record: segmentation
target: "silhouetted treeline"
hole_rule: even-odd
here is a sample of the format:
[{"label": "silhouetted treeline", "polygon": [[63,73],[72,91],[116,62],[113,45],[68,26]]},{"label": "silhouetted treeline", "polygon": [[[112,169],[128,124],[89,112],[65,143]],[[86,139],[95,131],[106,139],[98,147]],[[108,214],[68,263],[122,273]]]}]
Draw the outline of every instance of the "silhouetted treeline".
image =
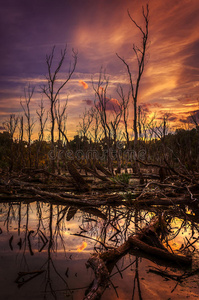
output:
[{"label": "silhouetted treeline", "polygon": [[[88,138],[77,135],[70,141],[66,144],[59,140],[55,142],[53,150],[51,146],[51,142],[35,140],[31,144],[29,150],[28,142],[24,141],[14,140],[8,132],[0,133],[0,168],[6,171],[19,171],[24,168],[45,168],[51,171],[51,161],[54,160],[56,167],[56,171],[65,171],[67,161],[72,160],[79,160],[89,164],[93,160],[100,160],[105,167],[108,167],[108,150],[105,138],[99,142],[95,142]],[[137,160],[149,163],[159,164],[159,166],[167,164],[182,169],[183,172],[188,171],[199,171],[199,160],[198,156],[199,150],[199,132],[197,128],[191,130],[177,129],[174,133],[170,133],[161,139],[139,140],[136,142],[130,140],[128,148],[125,141],[119,141],[115,144],[113,139],[110,140],[109,150],[113,168],[117,168],[119,164],[121,168],[132,167]]]}]

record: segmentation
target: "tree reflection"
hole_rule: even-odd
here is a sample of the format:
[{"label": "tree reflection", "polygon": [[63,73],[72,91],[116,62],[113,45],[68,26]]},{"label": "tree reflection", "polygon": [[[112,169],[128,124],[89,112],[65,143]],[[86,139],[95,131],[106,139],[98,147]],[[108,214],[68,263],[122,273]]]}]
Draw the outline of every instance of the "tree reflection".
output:
[{"label": "tree reflection", "polygon": [[[17,257],[21,259],[19,272],[16,281],[19,287],[23,286],[39,277],[43,283],[43,299],[48,299],[49,295],[55,299],[59,299],[59,292],[64,291],[70,299],[73,299],[74,291],[82,288],[81,283],[77,278],[76,286],[70,287],[69,284],[70,277],[69,267],[67,267],[67,261],[73,252],[69,253],[73,246],[67,244],[67,228],[74,223],[78,223],[79,229],[71,233],[70,237],[76,238],[78,244],[80,239],[88,242],[93,247],[95,255],[102,254],[107,270],[101,293],[102,296],[108,286],[114,290],[116,297],[119,295],[119,289],[113,280],[118,273],[122,280],[127,280],[123,274],[129,268],[135,267],[133,271],[132,299],[144,299],[139,274],[143,268],[143,264],[139,262],[141,257],[168,268],[172,265],[168,262],[164,261],[135,248],[127,247],[129,235],[136,235],[145,226],[150,222],[153,216],[165,213],[168,233],[164,235],[163,229],[161,238],[166,246],[182,253],[193,252],[197,249],[199,222],[194,212],[186,207],[177,208],[172,210],[163,207],[159,208],[141,209],[138,208],[134,209],[130,206],[108,206],[99,208],[71,206],[40,202],[26,203],[18,202],[14,203],[2,203],[1,218],[5,225],[0,227],[2,232],[7,231],[8,235],[8,243],[11,250],[16,251],[16,244],[18,247],[18,252]],[[56,264],[55,259],[55,254],[59,255],[60,251],[65,254],[66,269],[64,274]],[[130,261],[126,266],[122,264],[122,258],[126,257],[128,252]],[[39,254],[45,261],[38,260],[39,264],[34,262],[34,268],[31,262],[31,257],[37,260]],[[86,300],[94,281],[87,288],[83,287],[86,291]],[[169,273],[164,273],[163,269],[159,269],[159,273],[167,278]],[[115,254],[114,259],[110,259],[111,252]],[[182,280],[186,280],[187,276],[183,275]],[[179,265],[176,267],[180,270],[183,266]],[[79,251],[84,251],[84,246]],[[172,244],[176,243],[176,249]],[[190,234],[186,234],[187,229]]]}]

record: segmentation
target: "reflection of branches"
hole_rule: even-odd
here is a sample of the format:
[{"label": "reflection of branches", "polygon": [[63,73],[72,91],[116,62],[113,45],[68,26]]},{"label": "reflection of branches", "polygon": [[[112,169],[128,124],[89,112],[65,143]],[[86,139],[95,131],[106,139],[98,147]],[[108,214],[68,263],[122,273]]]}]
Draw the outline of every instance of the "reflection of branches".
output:
[{"label": "reflection of branches", "polygon": [[53,236],[53,231],[52,227],[53,219],[53,206],[51,203],[49,213],[49,234],[50,232],[49,239],[47,254],[48,252],[48,258],[44,265],[43,264],[42,269],[47,263],[46,277],[45,292],[44,299],[46,299],[47,291],[48,287],[49,287],[53,297],[55,298],[53,299],[57,299],[56,293],[54,289],[52,284],[51,273],[51,265],[55,272],[64,283],[65,285],[66,283],[66,289],[69,290],[67,283],[61,275],[60,275],[55,266],[51,256],[51,252],[53,248],[54,241]]},{"label": "reflection of branches", "polygon": [[[185,236],[184,246],[178,251],[187,250],[193,253],[195,249],[195,245],[199,238],[194,236],[199,232],[198,217],[193,215],[190,209],[189,213],[186,207],[181,206],[181,208],[177,206],[169,209],[164,207],[144,209],[120,206],[121,207],[102,206],[98,208],[73,206],[47,204],[39,203],[35,203],[35,214],[34,223],[31,223],[32,219],[32,204],[17,203],[17,205],[9,204],[4,204],[4,212],[5,226],[11,231],[11,222],[15,221],[18,226],[18,235],[23,242],[22,246],[23,258],[26,263],[24,273],[18,273],[23,276],[17,280],[19,284],[24,279],[24,284],[38,276],[36,273],[45,275],[44,292],[47,299],[49,292],[55,299],[58,298],[57,293],[64,289],[56,287],[55,276],[63,284],[66,292],[71,294],[73,289],[69,289],[67,282],[69,277],[68,272],[65,273],[66,277],[62,276],[57,265],[53,259],[53,253],[61,249],[65,251],[65,238],[66,220],[74,224],[72,220],[77,213],[77,211],[81,211],[81,217],[77,220],[81,232],[74,234],[78,237],[89,239],[96,245],[96,241],[100,243],[100,247],[95,247],[96,267],[99,261],[103,263],[102,269],[105,273],[105,279],[103,283],[103,288],[105,291],[107,284],[111,284],[116,293],[120,293],[111,281],[115,274],[119,274],[121,278],[125,277],[123,271],[128,268],[118,263],[121,258],[125,261],[125,256],[128,252],[132,257],[133,262],[129,266],[136,262],[133,294],[132,299],[142,299],[142,295],[140,289],[138,257],[142,257],[150,260],[156,263],[163,261],[162,265],[169,266],[167,262],[155,257],[154,249],[157,245],[154,240],[156,239],[156,235],[150,234],[142,240],[143,244],[138,245],[139,249],[131,244],[131,240],[128,236],[140,234],[144,235],[142,228],[147,227],[153,216],[165,211],[165,224],[161,223],[158,232],[159,246],[163,239],[164,245],[170,241],[180,237],[184,229],[188,226],[192,229],[192,234]],[[45,256],[45,260],[40,267],[35,270],[29,269],[29,262],[30,254],[36,253],[34,241],[36,236],[40,244],[38,248],[38,255],[41,251]],[[141,245],[148,243],[147,247],[152,253],[147,253],[142,250]],[[166,240],[164,232],[165,226],[168,230],[169,236]],[[14,250],[15,238],[9,241]],[[176,219],[178,223],[176,228],[174,222]],[[158,254],[160,251],[165,249],[158,249]],[[112,273],[115,266],[116,270]],[[46,247],[46,251],[42,250]],[[25,256],[28,252],[29,255]]]},{"label": "reflection of branches", "polygon": [[[28,265],[25,254],[26,253],[26,249],[28,236],[29,218],[29,212],[30,204],[26,204],[26,219],[25,230],[25,234],[23,243],[24,247],[22,259],[22,261],[23,259],[25,263],[28,268]],[[32,251],[31,246],[29,248],[30,254],[32,254],[31,251]],[[28,244],[30,245],[30,242]]]},{"label": "reflection of branches", "polygon": [[[38,222],[37,223],[36,230],[29,229],[31,224],[32,227],[32,223],[30,223],[31,204],[21,204],[14,206],[11,204],[7,204],[7,210],[4,223],[8,230],[10,229],[11,223],[14,219],[16,222],[15,215],[16,214],[18,219],[17,221],[18,227],[17,229],[19,237],[23,234],[23,238],[20,237],[20,240],[18,243],[20,250],[22,250],[22,254],[21,269],[23,266],[23,271],[19,272],[16,281],[19,287],[27,283],[35,278],[45,272],[45,293],[44,298],[46,298],[49,291],[53,295],[54,299],[57,299],[56,291],[55,290],[52,277],[53,273],[57,275],[65,285],[65,290],[70,292],[66,281],[61,275],[56,267],[52,257],[52,251],[57,250],[57,245],[60,239],[64,248],[64,240],[62,235],[64,223],[64,219],[60,217],[61,213],[64,211],[63,207],[50,205],[48,210],[49,214],[47,218],[45,217],[48,223],[48,228],[45,230],[46,224],[42,223],[44,218],[43,216],[45,207],[40,203],[36,203],[35,210],[37,217]],[[45,263],[37,270],[29,270],[29,261],[26,256],[28,250],[31,256],[33,256],[35,252],[33,240],[37,235],[38,239],[38,244],[41,240],[42,244],[38,251],[40,254],[46,245],[48,245],[47,252],[47,259]],[[14,248],[14,236],[13,234],[9,240],[10,249],[13,250]],[[23,219],[25,215],[25,222],[22,226]],[[14,208],[17,207],[17,214]],[[25,266],[25,271],[22,263],[23,262]],[[26,229],[24,231],[20,230],[22,228]],[[46,234],[46,230],[48,230],[48,234]]]},{"label": "reflection of branches", "polygon": [[99,243],[107,250],[109,248],[113,248],[111,247],[106,246],[104,242],[101,241],[94,238],[90,237],[80,234],[74,234],[72,235],[77,236],[89,239],[95,241]]},{"label": "reflection of branches", "polygon": [[135,273],[134,282],[133,291],[132,300],[136,298],[134,298],[135,295],[135,291],[136,283],[137,281],[137,285],[139,298],[141,300],[143,299],[141,294],[141,290],[139,277],[138,264],[138,257],[136,257],[136,266]]},{"label": "reflection of branches", "polygon": [[[57,212],[57,217],[54,236],[53,238],[57,241],[55,243],[56,245],[56,249],[57,251],[57,246],[58,242],[57,242],[59,236],[61,243],[61,244],[63,248],[65,253],[65,245],[63,235],[64,229],[63,231],[63,226],[64,222],[60,222],[63,220],[66,213],[66,208],[62,209],[62,205],[61,208],[61,210],[59,210],[59,205],[56,206]],[[62,213],[62,215],[60,218],[60,214]],[[62,229],[61,227],[62,225]]]},{"label": "reflection of branches", "polygon": [[196,270],[183,272],[183,274],[169,273],[168,271],[153,267],[153,269],[149,269],[149,272],[156,274],[165,278],[168,278],[178,282],[182,282],[181,283],[186,279],[199,273],[199,268],[194,269]]},{"label": "reflection of branches", "polygon": [[11,216],[11,212],[13,212],[13,206],[11,202],[9,205],[9,207],[6,219],[4,222],[4,226],[6,223],[6,228],[8,233],[9,231],[9,223],[11,219],[11,218],[10,214]]},{"label": "reflection of branches", "polygon": [[44,272],[45,271],[41,270],[40,271],[24,272],[19,272],[18,275],[17,279],[15,281],[18,285],[18,287],[21,287],[28,282]]}]

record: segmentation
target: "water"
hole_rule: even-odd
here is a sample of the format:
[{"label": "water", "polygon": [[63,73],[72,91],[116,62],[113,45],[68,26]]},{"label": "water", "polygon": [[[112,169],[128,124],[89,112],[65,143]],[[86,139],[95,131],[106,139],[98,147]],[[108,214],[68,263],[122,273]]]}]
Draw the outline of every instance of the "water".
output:
[{"label": "water", "polygon": [[[39,299],[83,299],[86,291],[94,278],[94,273],[92,269],[86,267],[86,263],[93,252],[104,251],[104,246],[116,247],[125,242],[129,235],[135,232],[135,220],[139,220],[139,227],[144,227],[156,211],[136,210],[123,207],[103,207],[99,209],[70,207],[39,202],[31,203],[0,203],[0,299],[6,300],[17,299],[27,299],[32,300]],[[181,283],[150,272],[151,269],[157,268],[180,274],[186,272],[179,267],[160,266],[155,262],[143,257],[136,257],[135,252],[130,251],[117,262],[112,271],[110,278],[109,286],[102,296],[102,300],[114,299],[152,299],[198,299],[199,289],[199,282],[197,274],[188,278]],[[186,243],[194,243],[190,250],[194,253],[193,270],[198,267],[198,239],[197,224],[188,222],[179,214],[171,220],[171,230],[169,243],[174,250],[182,247],[186,247]],[[191,214],[187,210],[186,215]]]}]

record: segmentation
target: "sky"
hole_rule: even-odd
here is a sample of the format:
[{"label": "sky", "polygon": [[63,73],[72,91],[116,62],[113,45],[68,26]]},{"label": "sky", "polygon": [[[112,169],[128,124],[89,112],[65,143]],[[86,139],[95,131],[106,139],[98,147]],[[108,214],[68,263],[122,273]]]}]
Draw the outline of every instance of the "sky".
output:
[{"label": "sky", "polygon": [[[146,0],[56,0],[36,0],[32,1],[22,0],[1,0],[0,21],[0,38],[1,42],[0,51],[0,126],[13,113],[20,116],[23,112],[19,102],[24,99],[24,89],[29,85],[36,89],[30,106],[33,118],[37,118],[36,112],[42,97],[47,112],[49,108],[49,101],[42,93],[41,87],[45,85],[47,72],[46,55],[50,54],[55,45],[54,68],[59,61],[61,51],[67,44],[67,55],[59,75],[59,80],[66,78],[70,63],[73,63],[72,49],[78,50],[78,60],[75,72],[70,80],[60,95],[61,102],[68,98],[67,119],[67,132],[70,139],[76,134],[81,114],[93,105],[95,94],[91,83],[98,81],[100,69],[103,67],[109,80],[107,95],[110,99],[118,99],[116,89],[120,83],[127,90],[129,81],[124,64],[117,57],[116,52],[129,63],[134,81],[137,73],[137,62],[132,49],[133,44],[140,45],[141,41],[140,33],[128,16],[127,9],[140,26],[145,26],[142,14],[142,5],[146,5]],[[172,127],[186,126],[191,114],[199,115],[199,17],[199,0],[149,0],[149,36],[147,49],[145,70],[142,78],[138,98],[138,103],[150,118],[155,113],[157,121],[166,113],[169,117],[169,121]],[[133,127],[133,112],[131,107],[129,117],[129,124]]]}]

